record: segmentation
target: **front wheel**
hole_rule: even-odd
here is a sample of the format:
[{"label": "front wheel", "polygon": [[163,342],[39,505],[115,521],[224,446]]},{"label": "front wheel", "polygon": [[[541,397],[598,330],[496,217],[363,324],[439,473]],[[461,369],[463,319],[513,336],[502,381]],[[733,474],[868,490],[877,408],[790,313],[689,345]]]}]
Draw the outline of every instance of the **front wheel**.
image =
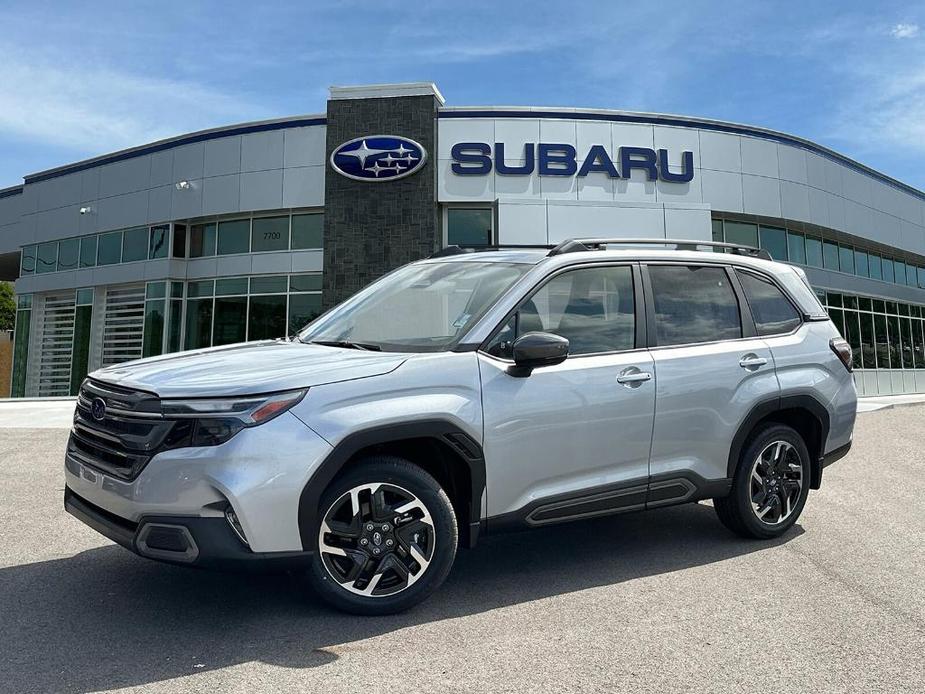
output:
[{"label": "front wheel", "polygon": [[784,424],[768,424],[755,431],[741,454],[729,496],[714,500],[714,507],[721,522],[732,531],[744,537],[766,539],[780,536],[796,522],[802,511],[809,493],[810,459],[806,445],[799,433]]},{"label": "front wheel", "polygon": [[312,584],[321,596],[338,609],[359,614],[376,615],[400,612],[422,601],[445,580],[455,557],[458,535],[456,518],[449,498],[433,477],[417,466],[397,457],[380,456],[368,459],[333,482],[323,495],[320,507],[322,512],[310,574]]}]

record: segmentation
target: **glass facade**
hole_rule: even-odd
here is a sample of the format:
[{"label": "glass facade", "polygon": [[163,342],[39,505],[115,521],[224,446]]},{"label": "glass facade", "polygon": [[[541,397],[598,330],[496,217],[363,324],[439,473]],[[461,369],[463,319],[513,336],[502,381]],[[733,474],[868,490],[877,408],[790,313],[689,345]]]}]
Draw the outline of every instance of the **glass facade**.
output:
[{"label": "glass facade", "polygon": [[447,245],[470,246],[486,246],[492,244],[493,212],[491,208],[447,208],[446,213],[446,231]]}]

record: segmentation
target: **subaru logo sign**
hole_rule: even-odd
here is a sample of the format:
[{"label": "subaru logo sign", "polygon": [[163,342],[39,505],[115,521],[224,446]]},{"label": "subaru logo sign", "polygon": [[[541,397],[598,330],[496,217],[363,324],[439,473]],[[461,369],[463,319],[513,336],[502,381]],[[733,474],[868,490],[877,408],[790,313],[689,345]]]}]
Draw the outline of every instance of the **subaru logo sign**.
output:
[{"label": "subaru logo sign", "polygon": [[91,414],[95,420],[103,420],[106,413],[106,405],[104,400],[100,398],[95,398],[91,404]]},{"label": "subaru logo sign", "polygon": [[385,181],[407,177],[422,168],[427,158],[426,150],[417,142],[403,137],[387,135],[375,135],[356,138],[344,143],[334,150],[330,158],[331,166],[339,173],[354,180],[371,181]]}]

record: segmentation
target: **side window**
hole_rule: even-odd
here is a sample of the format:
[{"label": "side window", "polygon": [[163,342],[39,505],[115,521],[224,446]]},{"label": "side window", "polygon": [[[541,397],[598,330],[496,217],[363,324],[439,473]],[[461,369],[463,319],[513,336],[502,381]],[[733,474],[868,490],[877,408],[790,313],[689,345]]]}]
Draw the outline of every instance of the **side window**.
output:
[{"label": "side window", "polygon": [[719,267],[697,266],[672,266],[650,265],[648,269],[654,296],[656,337],[658,346],[687,344],[739,338],[742,334],[738,302],[725,270]]},{"label": "side window", "polygon": [[801,319],[798,312],[778,287],[769,281],[747,272],[737,271],[737,275],[744,291],[755,322],[757,331],[760,336],[788,333],[800,325]]},{"label": "side window", "polygon": [[509,357],[511,345],[516,338],[528,332],[548,332],[566,337],[570,343],[570,355],[590,354],[631,349],[635,348],[635,317],[632,272],[630,266],[588,268],[566,272],[551,279],[526,300],[494,339],[488,349],[488,353],[496,356]]}]

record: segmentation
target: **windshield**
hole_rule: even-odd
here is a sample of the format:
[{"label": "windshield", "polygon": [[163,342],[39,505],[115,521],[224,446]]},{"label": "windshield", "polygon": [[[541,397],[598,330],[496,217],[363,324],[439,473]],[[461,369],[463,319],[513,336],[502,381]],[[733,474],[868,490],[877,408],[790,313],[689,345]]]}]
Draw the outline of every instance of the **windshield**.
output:
[{"label": "windshield", "polygon": [[455,344],[476,321],[494,304],[501,295],[529,270],[530,265],[489,262],[447,262],[414,264],[398,269],[361,291],[303,330],[298,337],[303,342],[336,343],[340,345],[389,351],[443,351]]}]

